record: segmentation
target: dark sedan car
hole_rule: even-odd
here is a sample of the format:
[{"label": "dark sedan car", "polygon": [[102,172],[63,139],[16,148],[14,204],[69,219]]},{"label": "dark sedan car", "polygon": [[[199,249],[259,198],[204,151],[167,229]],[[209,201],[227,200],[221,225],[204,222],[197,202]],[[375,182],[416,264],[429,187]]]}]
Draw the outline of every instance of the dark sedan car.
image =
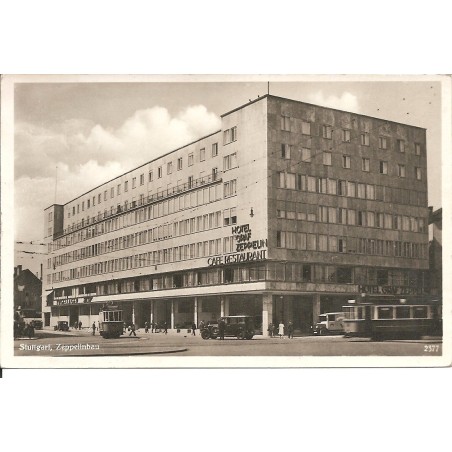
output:
[{"label": "dark sedan car", "polygon": [[252,339],[255,333],[254,326],[254,320],[253,316],[238,315],[234,316],[225,316],[220,318],[217,323],[209,325],[201,331],[201,336],[204,340],[210,338],[215,339],[219,337],[219,325],[223,320],[225,329],[224,336],[227,337],[235,337],[239,339]]}]

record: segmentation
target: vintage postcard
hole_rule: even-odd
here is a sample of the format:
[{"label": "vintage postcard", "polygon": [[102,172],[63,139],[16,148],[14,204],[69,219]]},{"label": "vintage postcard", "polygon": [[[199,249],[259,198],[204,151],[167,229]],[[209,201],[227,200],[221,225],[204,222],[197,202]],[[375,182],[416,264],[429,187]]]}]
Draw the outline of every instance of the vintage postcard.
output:
[{"label": "vintage postcard", "polygon": [[244,367],[386,367],[451,366],[451,303],[447,296],[450,244],[443,237],[443,206],[446,225],[450,223],[451,117],[451,78],[445,76],[8,76],[2,77],[1,144],[2,253],[1,258],[1,368]]}]

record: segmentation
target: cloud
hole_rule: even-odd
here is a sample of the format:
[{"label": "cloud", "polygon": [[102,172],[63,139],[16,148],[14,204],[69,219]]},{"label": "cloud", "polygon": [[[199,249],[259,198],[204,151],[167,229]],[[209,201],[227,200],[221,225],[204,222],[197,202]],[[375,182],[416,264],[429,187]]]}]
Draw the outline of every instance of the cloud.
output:
[{"label": "cloud", "polygon": [[332,108],[354,112],[358,113],[360,110],[357,96],[354,95],[349,92],[344,92],[340,96],[330,95],[326,97],[325,96],[322,90],[315,92],[308,95],[308,101],[311,103]]},{"label": "cloud", "polygon": [[24,122],[15,124],[15,201],[16,239],[21,240],[37,240],[43,237],[43,209],[54,203],[56,167],[58,166],[58,181],[57,202],[64,203],[86,191],[163,154],[215,131],[221,127],[220,119],[201,105],[188,107],[173,117],[166,108],[157,106],[137,111],[116,129],[110,129],[83,119],[70,119],[46,127]]}]

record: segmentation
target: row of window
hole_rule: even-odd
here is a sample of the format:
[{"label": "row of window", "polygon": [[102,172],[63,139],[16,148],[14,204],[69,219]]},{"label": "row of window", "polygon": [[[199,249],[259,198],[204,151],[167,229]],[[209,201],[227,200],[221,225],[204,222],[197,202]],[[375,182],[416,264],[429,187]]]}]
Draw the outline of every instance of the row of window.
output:
[{"label": "row of window", "polygon": [[[322,138],[333,140],[333,132],[337,132],[342,142],[349,143],[353,140],[359,140],[360,144],[364,146],[370,146],[370,134],[367,132],[359,132],[354,136],[352,136],[352,130],[343,128],[335,129],[330,125],[322,125],[321,134]],[[286,115],[281,115],[281,130],[286,131],[300,132],[304,135],[313,136],[312,131],[311,122],[290,117]],[[395,149],[404,154],[410,145],[406,140],[392,138],[381,135],[378,138],[378,148],[382,150],[387,150],[391,148],[393,141],[395,145]],[[415,142],[413,145],[413,151],[415,155],[421,155],[422,149],[421,143]]]},{"label": "row of window", "polygon": [[63,237],[55,240],[53,244],[49,244],[49,252],[113,231],[151,220],[163,217],[178,212],[208,204],[222,199],[223,196],[221,184],[211,185],[211,186],[196,190],[177,196],[171,197],[162,201],[131,212],[127,212],[114,218],[109,219],[84,228],[76,232],[70,233]]},{"label": "row of window", "polygon": [[[130,186],[128,179],[122,183],[117,184],[116,187],[111,187],[87,199],[76,205],[72,206],[72,216],[73,216],[85,210],[85,205],[87,209],[96,206],[96,199],[98,204],[113,198],[120,195],[123,189],[124,193],[129,191]],[[138,179],[136,176],[131,179],[131,190],[137,188],[139,180],[139,186],[143,186],[145,183],[145,174],[141,173]],[[218,143],[213,143],[211,147],[211,156],[214,157],[218,156]],[[206,148],[204,147],[199,150],[199,161],[206,161]],[[170,176],[173,172],[173,161],[166,163],[166,174]],[[187,166],[192,166],[194,163],[194,153],[192,152],[187,155]],[[183,170],[183,157],[179,157],[176,162],[177,171]],[[157,167],[157,178],[159,179],[163,177],[163,166],[161,165]],[[148,182],[153,182],[154,178],[154,173],[151,169],[148,174]],[[71,218],[71,210],[68,210],[68,217]]]},{"label": "row of window", "polygon": [[[412,217],[379,212],[350,209],[325,206],[299,204],[299,211],[295,212],[296,203],[288,202],[284,202],[286,209],[277,209],[277,218],[328,223],[379,228],[423,233],[427,232],[426,220],[423,218]],[[287,210],[292,208],[294,210]]]},{"label": "row of window", "polygon": [[297,250],[323,251],[327,252],[375,255],[394,257],[415,258],[427,259],[428,255],[427,244],[419,243],[384,240],[350,237],[351,236],[344,237],[329,235],[315,234],[284,231],[277,231],[276,236],[277,247],[281,248]]},{"label": "row of window", "polygon": [[339,180],[329,178],[319,177],[287,172],[277,172],[277,176],[276,187],[279,188],[310,192],[314,193],[335,195],[349,197],[372,200],[383,201],[389,203],[396,203],[421,206],[426,206],[427,201],[426,192],[378,185],[361,183],[353,181]]},{"label": "row of window", "polygon": [[[164,274],[160,274],[106,281],[91,284],[95,289],[89,289],[97,295],[116,294],[128,292],[135,292],[207,285],[253,282],[258,281],[302,282],[354,284],[367,285],[392,286],[408,288],[426,288],[428,279],[424,271],[360,267],[304,263],[293,263],[268,262],[252,265],[231,266]],[[55,289],[55,296],[76,296],[83,286]]]},{"label": "row of window", "polygon": [[[281,154],[281,158],[286,159],[290,159],[293,154],[293,146],[285,144],[282,144]],[[306,163],[311,163],[313,159],[310,148],[301,148],[301,162]],[[322,151],[322,161],[324,166],[332,166],[332,152],[326,151]],[[405,178],[407,173],[405,164],[398,163],[395,168],[396,170],[395,174],[399,177]],[[342,163],[342,168],[349,169],[351,168],[352,158],[350,155],[343,154],[341,159]],[[378,172],[384,175],[388,174],[388,161],[379,160],[378,163]],[[361,170],[364,172],[370,172],[371,170],[370,158],[361,158]],[[417,180],[422,180],[422,171],[421,167],[418,167],[414,167],[413,177]]]},{"label": "row of window", "polygon": [[47,284],[54,283],[115,272],[159,265],[169,263],[230,253],[235,252],[235,240],[234,236],[230,236],[213,240],[203,241],[175,247],[167,248],[145,253],[137,254],[109,260],[53,273],[47,275]]}]

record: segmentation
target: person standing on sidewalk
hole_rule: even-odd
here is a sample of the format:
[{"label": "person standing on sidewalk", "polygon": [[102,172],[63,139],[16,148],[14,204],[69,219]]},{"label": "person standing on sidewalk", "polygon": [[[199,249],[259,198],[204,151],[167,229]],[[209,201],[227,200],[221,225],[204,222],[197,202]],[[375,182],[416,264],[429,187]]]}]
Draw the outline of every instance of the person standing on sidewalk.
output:
[{"label": "person standing on sidewalk", "polygon": [[224,319],[220,319],[219,324],[219,332],[220,340],[224,340],[225,328],[225,323]]},{"label": "person standing on sidewalk", "polygon": [[133,322],[130,327],[130,331],[129,336],[130,336],[133,334],[136,338],[135,325]]},{"label": "person standing on sidewalk", "polygon": [[192,326],[192,335],[195,336],[196,336],[196,325],[193,321]]},{"label": "person standing on sidewalk", "polygon": [[147,322],[145,322],[145,333],[148,333],[149,331],[149,323]]},{"label": "person standing on sidewalk", "polygon": [[294,330],[292,321],[289,321],[287,329],[288,338],[290,339],[292,338],[293,340],[293,330]]},{"label": "person standing on sidewalk", "polygon": [[94,337],[96,329],[96,325],[94,321],[93,323],[92,326],[92,334]]},{"label": "person standing on sidewalk", "polygon": [[278,335],[279,333],[280,338],[282,338],[284,334],[284,324],[282,320],[281,320],[279,324],[278,331]]},{"label": "person standing on sidewalk", "polygon": [[166,335],[168,331],[167,330],[167,323],[165,320],[164,325],[164,334]]}]

